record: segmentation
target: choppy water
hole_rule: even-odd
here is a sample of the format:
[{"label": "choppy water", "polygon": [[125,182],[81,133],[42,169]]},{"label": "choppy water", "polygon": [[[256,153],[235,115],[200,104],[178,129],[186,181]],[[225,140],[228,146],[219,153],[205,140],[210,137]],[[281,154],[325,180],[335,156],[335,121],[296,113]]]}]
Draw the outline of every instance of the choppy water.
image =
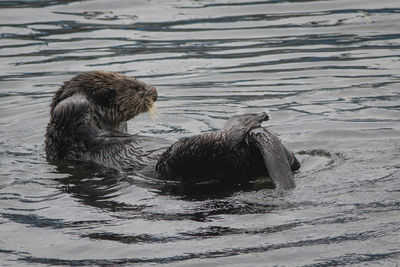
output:
[{"label": "choppy water", "polygon": [[[172,266],[327,266],[342,265],[397,266],[400,260],[400,2],[396,0],[342,0],[320,1],[301,0],[227,1],[128,1],[20,0],[22,1],[0,1],[0,265],[106,265],[161,264]],[[174,140],[220,127],[231,114],[267,111],[272,117],[267,124],[300,159],[302,167],[296,177],[297,187],[293,191],[255,190],[206,195],[187,195],[166,191],[142,177],[121,175],[70,165],[57,167],[46,163],[43,144],[51,97],[62,82],[81,72],[100,69],[121,72],[138,78],[158,88],[160,97],[158,102],[163,119],[152,123],[146,113],[129,123],[130,131]]]}]

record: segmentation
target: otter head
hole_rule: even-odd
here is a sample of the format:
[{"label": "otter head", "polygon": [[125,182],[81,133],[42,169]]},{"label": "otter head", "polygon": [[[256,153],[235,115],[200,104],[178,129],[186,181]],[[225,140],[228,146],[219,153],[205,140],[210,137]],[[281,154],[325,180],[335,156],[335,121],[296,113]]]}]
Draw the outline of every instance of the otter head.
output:
[{"label": "otter head", "polygon": [[267,121],[269,120],[269,116],[264,112],[257,114],[249,114],[251,113],[241,115],[237,115],[231,116],[224,126],[224,128],[228,129],[237,128],[243,128],[249,130],[253,128],[259,127],[263,121]]},{"label": "otter head", "polygon": [[113,72],[96,71],[79,74],[64,84],[62,88],[57,92],[53,100],[52,109],[60,102],[74,95],[81,95],[87,99],[91,104],[94,112],[97,118],[113,128],[118,126],[122,122],[129,120],[133,118],[140,113],[149,111],[157,99],[157,92],[156,88],[149,85],[134,78]]}]

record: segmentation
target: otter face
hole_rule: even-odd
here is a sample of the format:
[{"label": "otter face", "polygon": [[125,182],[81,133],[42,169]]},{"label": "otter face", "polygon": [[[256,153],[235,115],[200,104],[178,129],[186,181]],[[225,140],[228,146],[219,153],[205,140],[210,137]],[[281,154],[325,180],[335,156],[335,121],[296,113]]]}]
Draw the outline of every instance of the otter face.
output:
[{"label": "otter face", "polygon": [[122,116],[122,121],[126,121],[132,119],[137,115],[141,113],[149,111],[153,106],[158,96],[156,88],[134,78],[124,76],[116,80],[113,86],[116,93],[113,103]]}]

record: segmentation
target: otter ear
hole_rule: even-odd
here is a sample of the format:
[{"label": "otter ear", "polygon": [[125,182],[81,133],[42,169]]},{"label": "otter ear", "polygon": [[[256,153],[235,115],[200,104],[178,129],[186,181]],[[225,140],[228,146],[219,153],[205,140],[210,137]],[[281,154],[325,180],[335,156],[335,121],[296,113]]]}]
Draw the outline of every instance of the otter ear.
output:
[{"label": "otter ear", "polygon": [[103,87],[97,86],[92,89],[90,98],[93,99],[96,104],[99,104],[103,106],[107,106],[111,103],[114,103],[116,98],[117,94],[116,90],[111,87]]}]

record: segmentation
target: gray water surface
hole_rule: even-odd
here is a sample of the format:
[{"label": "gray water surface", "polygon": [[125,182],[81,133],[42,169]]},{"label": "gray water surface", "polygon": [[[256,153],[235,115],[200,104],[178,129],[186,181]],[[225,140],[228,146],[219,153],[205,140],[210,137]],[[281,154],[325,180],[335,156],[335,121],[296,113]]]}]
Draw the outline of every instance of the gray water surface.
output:
[{"label": "gray water surface", "polygon": [[[22,0],[18,1],[0,1],[0,266],[104,265],[229,266],[331,266],[340,265],[397,266],[400,260],[400,2],[396,0],[346,0],[312,1],[308,0],[220,1],[203,0],[115,1]],[[160,95],[158,104],[162,119],[154,122],[144,113],[128,123],[129,131],[174,141],[180,138],[220,128],[229,116],[249,112],[267,112],[272,118],[264,124],[297,154],[303,168],[295,175],[297,188],[286,192],[265,189],[239,190],[209,194],[204,192],[188,195],[166,190],[158,182],[133,174],[127,175],[70,164],[55,166],[46,161],[43,142],[52,95],[62,83],[79,73],[92,70],[116,71],[135,77],[157,87]]]}]

